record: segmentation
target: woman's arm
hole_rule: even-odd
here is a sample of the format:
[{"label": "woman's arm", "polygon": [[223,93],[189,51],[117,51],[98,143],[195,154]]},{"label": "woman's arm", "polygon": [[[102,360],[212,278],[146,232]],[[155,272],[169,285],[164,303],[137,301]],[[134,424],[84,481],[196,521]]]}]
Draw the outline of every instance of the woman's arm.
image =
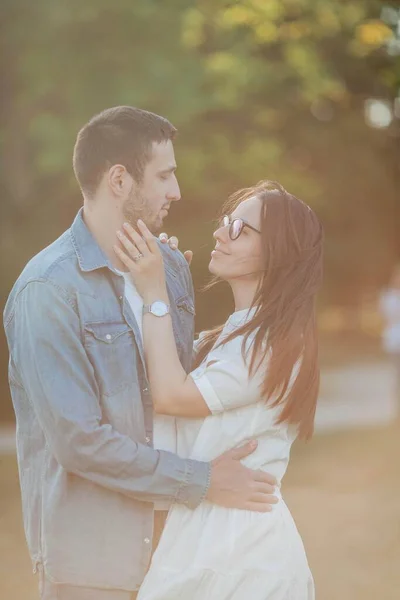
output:
[{"label": "woman's arm", "polygon": [[[190,375],[187,375],[180,362],[173,332],[171,314],[159,318],[151,313],[146,313],[143,318],[143,338],[145,355],[155,412],[163,414],[190,417],[205,417],[211,414],[210,410]],[[114,251],[131,272],[136,286],[143,299],[145,305],[151,304],[158,299],[170,304],[165,281],[165,274],[162,255],[155,239],[144,224],[138,223],[139,234],[129,225],[124,225],[124,234],[118,236],[126,252],[115,246]],[[131,260],[139,254],[143,256],[138,260]]]},{"label": "woman's arm", "polygon": [[[148,312],[143,319],[143,332],[145,355],[155,412],[168,415],[192,417],[204,417],[211,414],[207,405],[190,375],[187,375],[180,362],[173,333],[172,322],[170,314],[163,317],[157,317]],[[162,300],[167,303],[169,302],[166,288],[159,293],[146,295],[143,299],[145,304],[150,304],[157,300]]]}]

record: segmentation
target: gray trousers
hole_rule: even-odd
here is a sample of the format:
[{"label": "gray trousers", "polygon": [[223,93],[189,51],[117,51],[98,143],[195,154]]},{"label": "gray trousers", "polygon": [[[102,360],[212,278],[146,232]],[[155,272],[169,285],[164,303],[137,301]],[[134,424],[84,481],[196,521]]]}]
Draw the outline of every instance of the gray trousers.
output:
[{"label": "gray trousers", "polygon": [[[120,590],[110,590],[72,586],[67,584],[58,584],[50,581],[44,576],[42,569],[39,572],[39,590],[41,600],[135,600],[137,597],[137,592],[133,592]],[[154,526],[152,550],[153,555],[159,542],[165,523],[168,511],[155,511],[154,516]]]}]

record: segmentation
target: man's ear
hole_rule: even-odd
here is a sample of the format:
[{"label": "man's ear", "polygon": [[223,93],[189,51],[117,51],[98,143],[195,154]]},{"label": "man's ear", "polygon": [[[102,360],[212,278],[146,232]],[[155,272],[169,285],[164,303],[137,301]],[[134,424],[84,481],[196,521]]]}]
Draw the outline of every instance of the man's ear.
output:
[{"label": "man's ear", "polygon": [[124,166],[120,164],[116,164],[109,169],[107,178],[109,187],[115,196],[120,197],[124,197],[128,196],[131,192],[135,183],[132,177],[128,172]]}]

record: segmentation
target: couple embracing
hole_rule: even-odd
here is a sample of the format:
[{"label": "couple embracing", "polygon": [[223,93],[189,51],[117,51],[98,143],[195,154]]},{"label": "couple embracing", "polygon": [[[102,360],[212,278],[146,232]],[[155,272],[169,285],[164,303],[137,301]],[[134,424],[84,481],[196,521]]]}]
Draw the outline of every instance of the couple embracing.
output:
[{"label": "couple embracing", "polygon": [[78,133],[72,164],[85,201],[71,227],[27,264],[10,293],[3,318],[10,352],[9,379],[17,423],[17,449],[26,537],[42,600],[314,600],[314,587],[302,541],[280,491],[293,440],[312,436],[319,381],[315,299],[322,277],[323,230],[315,212],[276,182],[264,181],[233,195],[222,208],[209,267],[211,273],[231,286],[235,309],[223,325],[201,333],[193,343],[195,309],[189,263],[178,250],[156,237],[172,203],[180,199],[173,144],[176,129],[163,117],[128,106],[111,108],[93,117]]}]

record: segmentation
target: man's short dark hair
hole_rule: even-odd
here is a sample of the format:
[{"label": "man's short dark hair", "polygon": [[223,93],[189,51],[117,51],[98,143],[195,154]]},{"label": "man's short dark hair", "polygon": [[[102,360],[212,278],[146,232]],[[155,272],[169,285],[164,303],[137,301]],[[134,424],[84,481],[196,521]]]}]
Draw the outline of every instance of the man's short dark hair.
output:
[{"label": "man's short dark hair", "polygon": [[79,131],[74,149],[73,160],[74,172],[83,193],[90,198],[94,195],[105,171],[115,164],[123,164],[138,184],[142,181],[146,165],[151,158],[152,144],[166,142],[174,138],[177,130],[167,119],[153,113],[130,106],[118,106],[107,109],[96,115]]}]

